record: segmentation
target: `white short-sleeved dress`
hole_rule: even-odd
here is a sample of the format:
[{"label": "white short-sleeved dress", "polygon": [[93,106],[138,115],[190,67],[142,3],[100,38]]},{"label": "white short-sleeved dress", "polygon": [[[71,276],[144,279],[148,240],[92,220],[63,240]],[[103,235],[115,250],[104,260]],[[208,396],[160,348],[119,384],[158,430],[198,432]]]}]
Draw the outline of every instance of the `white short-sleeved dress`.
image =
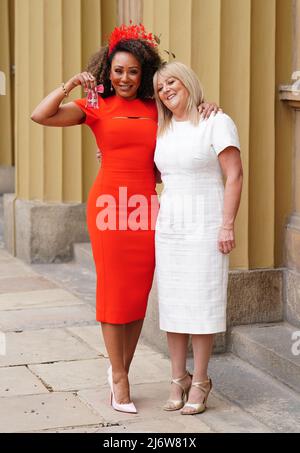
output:
[{"label": "white short-sleeved dress", "polygon": [[230,117],[223,113],[218,113],[205,120],[200,121],[196,127],[190,121],[178,122],[172,119],[172,125],[166,133],[158,138],[155,154],[155,163],[161,173],[164,188],[160,198],[160,208],[156,226],[155,244],[156,248],[156,271],[158,290],[160,329],[170,332],[197,334],[206,334],[226,331],[226,311],[229,256],[221,253],[218,249],[218,232],[223,220],[223,209],[224,187],[222,173],[218,158],[218,154],[229,146],[240,148],[236,126]]}]

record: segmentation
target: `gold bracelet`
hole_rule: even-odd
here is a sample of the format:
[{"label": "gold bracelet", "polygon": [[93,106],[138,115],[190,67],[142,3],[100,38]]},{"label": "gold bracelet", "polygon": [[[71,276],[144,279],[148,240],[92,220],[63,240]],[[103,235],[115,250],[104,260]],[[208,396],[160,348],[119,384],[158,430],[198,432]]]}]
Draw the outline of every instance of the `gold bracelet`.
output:
[{"label": "gold bracelet", "polygon": [[69,94],[66,89],[65,86],[65,85],[66,84],[62,83],[61,87],[64,93],[65,97],[68,97],[69,95]]}]

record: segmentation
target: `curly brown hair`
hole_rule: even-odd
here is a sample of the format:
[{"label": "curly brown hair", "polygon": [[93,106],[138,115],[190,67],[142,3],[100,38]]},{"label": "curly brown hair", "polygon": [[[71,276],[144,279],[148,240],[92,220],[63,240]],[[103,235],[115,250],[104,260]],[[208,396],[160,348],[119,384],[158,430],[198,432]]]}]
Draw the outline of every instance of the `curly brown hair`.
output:
[{"label": "curly brown hair", "polygon": [[142,73],[141,83],[136,96],[141,99],[153,98],[154,94],[153,85],[153,76],[162,63],[162,60],[156,48],[150,46],[147,42],[142,40],[131,39],[124,41],[120,41],[115,47],[110,55],[108,55],[108,46],[103,47],[91,57],[86,70],[91,73],[96,78],[97,84],[103,84],[104,88],[103,98],[111,96],[115,94],[111,89],[110,75],[111,65],[113,58],[116,53],[121,51],[131,53],[140,62]]}]

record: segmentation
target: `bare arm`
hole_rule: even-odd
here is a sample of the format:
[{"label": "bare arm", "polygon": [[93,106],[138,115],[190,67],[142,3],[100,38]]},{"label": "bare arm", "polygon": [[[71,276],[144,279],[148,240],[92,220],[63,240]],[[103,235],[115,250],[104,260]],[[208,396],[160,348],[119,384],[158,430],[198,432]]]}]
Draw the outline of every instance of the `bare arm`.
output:
[{"label": "bare arm", "polygon": [[234,147],[228,147],[219,154],[219,160],[222,171],[226,179],[224,195],[223,220],[218,239],[218,247],[221,252],[227,254],[235,247],[234,222],[237,214],[240,202],[242,188],[243,176],[242,161],[241,163],[240,153],[238,149]]},{"label": "bare arm", "polygon": [[[73,101],[62,105],[61,104],[65,96],[63,89],[59,87],[46,96],[34,110],[31,115],[31,119],[35,122],[42,125],[47,126],[66,127],[81,124],[85,119],[85,115],[81,110]],[[88,88],[94,88],[96,83],[94,77],[89,73],[83,72],[71,78],[65,85],[65,88],[68,94],[77,86],[82,85]]]}]

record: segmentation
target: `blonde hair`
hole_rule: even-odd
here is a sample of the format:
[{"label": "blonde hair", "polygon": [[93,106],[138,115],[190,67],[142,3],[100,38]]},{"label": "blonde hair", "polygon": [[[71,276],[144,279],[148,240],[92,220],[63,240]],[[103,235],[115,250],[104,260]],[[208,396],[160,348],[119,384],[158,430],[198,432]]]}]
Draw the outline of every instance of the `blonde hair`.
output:
[{"label": "blonde hair", "polygon": [[200,117],[198,110],[198,106],[202,103],[204,98],[202,86],[195,72],[184,64],[179,62],[172,62],[170,63],[165,63],[155,72],[153,79],[154,93],[158,111],[158,134],[159,136],[165,133],[170,126],[173,115],[171,111],[167,108],[159,98],[158,89],[158,76],[162,75],[166,77],[173,77],[179,80],[186,88],[189,94],[186,107],[189,121],[196,126],[199,123]]}]

